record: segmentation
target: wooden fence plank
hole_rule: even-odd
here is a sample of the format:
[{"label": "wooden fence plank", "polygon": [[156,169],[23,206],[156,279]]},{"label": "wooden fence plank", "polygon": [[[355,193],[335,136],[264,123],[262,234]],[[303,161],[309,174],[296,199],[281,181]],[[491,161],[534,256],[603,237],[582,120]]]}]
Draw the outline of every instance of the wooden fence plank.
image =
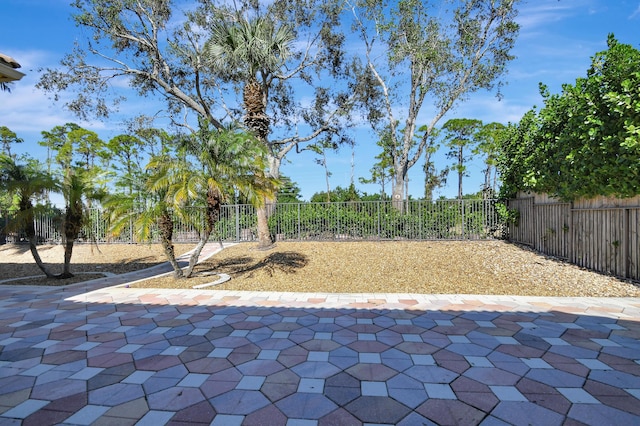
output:
[{"label": "wooden fence plank", "polygon": [[509,201],[509,208],[519,211],[519,221],[517,225],[510,225],[510,240],[516,242],[530,245],[542,253],[565,259],[577,265],[600,272],[640,281],[640,197],[621,200],[603,197],[592,200],[578,200],[572,204],[560,202],[544,195],[536,195]]}]

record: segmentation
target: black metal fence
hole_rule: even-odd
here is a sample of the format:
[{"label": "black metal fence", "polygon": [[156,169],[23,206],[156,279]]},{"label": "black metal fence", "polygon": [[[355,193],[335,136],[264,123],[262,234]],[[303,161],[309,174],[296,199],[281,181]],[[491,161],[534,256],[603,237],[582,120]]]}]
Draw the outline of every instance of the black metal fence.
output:
[{"label": "black metal fence", "polygon": [[[332,203],[304,203],[276,204],[269,207],[269,227],[277,241],[336,240],[475,240],[501,238],[504,227],[499,218],[495,206],[497,200],[439,200],[435,201],[410,201],[404,205],[404,211],[400,212],[388,201],[367,201]],[[255,209],[250,205],[227,205],[222,207],[220,219],[211,238],[229,242],[253,241],[257,239]],[[108,216],[100,209],[92,209],[88,215],[80,241],[92,240],[108,243],[138,243],[133,227],[124,230],[117,236],[109,232]],[[196,219],[188,223],[174,217],[174,242],[191,242],[199,240],[198,226],[191,223],[203,223],[201,211],[196,210],[189,216]],[[35,223],[39,243],[53,243],[61,241],[59,222],[53,217],[44,214],[37,217]],[[6,234],[6,242],[18,242],[26,240],[22,232]],[[4,223],[4,219],[0,219],[0,224]]]}]

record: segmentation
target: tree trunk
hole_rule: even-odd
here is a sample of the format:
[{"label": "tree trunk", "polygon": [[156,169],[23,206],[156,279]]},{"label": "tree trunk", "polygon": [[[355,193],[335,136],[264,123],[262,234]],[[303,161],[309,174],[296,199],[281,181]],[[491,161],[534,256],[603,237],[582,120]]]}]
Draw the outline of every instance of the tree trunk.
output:
[{"label": "tree trunk", "polygon": [[161,244],[166,257],[173,268],[174,272],[174,278],[183,278],[183,272],[178,263],[175,257],[174,247],[172,243],[164,238],[161,238]]},{"label": "tree trunk", "polygon": [[395,171],[392,182],[393,186],[391,194],[391,202],[394,208],[400,212],[400,213],[404,212],[405,185],[407,181],[407,172],[406,163],[404,164],[401,163],[394,166]]},{"label": "tree trunk", "polygon": [[[268,249],[273,245],[274,239],[269,229],[268,219],[273,213],[275,209],[275,199],[265,198],[263,207],[256,207],[258,238],[258,249]],[[268,177],[278,179],[280,176],[280,171],[281,159],[269,152],[267,158],[269,165]]]},{"label": "tree trunk", "polygon": [[63,272],[55,278],[63,279],[72,278],[74,275],[70,271],[70,265],[73,249],[74,243],[74,239],[66,239],[64,246],[64,261]]},{"label": "tree trunk", "polygon": [[394,179],[392,191],[392,204],[395,209],[402,213],[404,211],[404,207],[405,183],[406,177],[401,173],[396,172],[396,175]]},{"label": "tree trunk", "polygon": [[[36,264],[40,270],[44,273],[46,277],[51,278],[55,278],[55,275],[50,272],[45,266],[41,259],[37,250],[37,243],[34,222],[34,218],[31,212],[27,214],[27,218],[25,224],[25,232],[28,238],[30,250]],[[21,206],[21,210],[24,212],[26,208],[30,209],[31,207],[30,203],[25,207]]]},{"label": "tree trunk", "polygon": [[158,219],[158,225],[160,233],[161,244],[166,257],[173,268],[175,278],[183,278],[183,272],[178,263],[175,257],[175,251],[172,242],[173,222],[167,212]]},{"label": "tree trunk", "polygon": [[64,227],[64,262],[62,274],[58,275],[57,278],[61,279],[65,279],[73,277],[73,275],[70,271],[70,264],[75,240],[77,239],[81,229],[83,220],[83,211],[82,206],[75,205],[75,206],[68,206],[65,215],[63,227]]},{"label": "tree trunk", "polygon": [[40,270],[44,273],[47,278],[55,278],[56,276],[49,271],[44,265],[38,253],[35,239],[35,235],[33,238],[29,237],[30,250],[36,264]]},{"label": "tree trunk", "polygon": [[[189,264],[184,273],[184,278],[190,278],[197,263],[202,250],[208,241],[211,234],[215,228],[215,224],[219,221],[221,205],[221,194],[216,190],[209,189],[207,193],[207,202],[205,224],[204,230],[201,234],[200,239],[189,260]],[[220,241],[221,246],[222,248],[222,241]]]},{"label": "tree trunk", "polygon": [[463,166],[464,159],[463,158],[463,147],[461,146],[459,147],[458,158],[458,198],[460,201],[463,197],[463,191],[462,187],[463,181],[463,177],[464,173]]},{"label": "tree trunk", "polygon": [[201,237],[189,260],[189,264],[187,268],[183,273],[183,278],[190,278],[197,263],[201,252],[208,240],[211,233],[206,231],[201,234]]},{"label": "tree trunk", "polygon": [[266,203],[264,206],[256,208],[257,219],[258,241],[258,249],[267,249],[272,247],[274,241],[270,232],[268,224],[268,206]]}]

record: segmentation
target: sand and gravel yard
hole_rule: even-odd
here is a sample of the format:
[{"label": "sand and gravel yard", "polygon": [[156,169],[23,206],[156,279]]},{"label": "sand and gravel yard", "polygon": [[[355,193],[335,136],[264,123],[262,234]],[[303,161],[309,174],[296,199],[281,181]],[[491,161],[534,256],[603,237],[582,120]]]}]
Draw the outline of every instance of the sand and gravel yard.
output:
[{"label": "sand and gravel yard", "polygon": [[[538,254],[528,249],[502,241],[425,241],[417,242],[395,241],[363,242],[278,242],[272,250],[258,251],[254,243],[239,244],[226,249],[200,264],[196,269],[198,276],[190,279],[175,280],[171,277],[152,278],[135,285],[146,287],[190,288],[195,285],[217,280],[217,275],[199,276],[205,274],[225,273],[231,276],[231,280],[212,289],[260,291],[359,293],[487,294],[504,295],[610,297],[640,297],[640,285],[582,269],[576,266]],[[150,266],[165,261],[161,247],[157,245],[102,245],[76,245],[72,261],[72,272],[108,272],[118,274]],[[0,245],[0,279],[40,275],[27,246]],[[62,259],[62,246],[43,246],[40,250],[44,261],[60,263]],[[29,284],[63,285],[69,283],[38,278],[10,283],[14,285]],[[175,246],[178,254],[189,251],[195,245],[181,244]],[[96,275],[79,275],[75,281],[92,278]]]}]

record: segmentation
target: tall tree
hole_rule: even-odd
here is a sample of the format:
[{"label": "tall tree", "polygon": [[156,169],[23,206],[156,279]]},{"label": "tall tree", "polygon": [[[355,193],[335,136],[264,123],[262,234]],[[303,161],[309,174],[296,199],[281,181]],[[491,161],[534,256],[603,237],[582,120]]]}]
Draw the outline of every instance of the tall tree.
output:
[{"label": "tall tree", "polygon": [[[398,2],[383,0],[363,0],[352,3],[355,26],[364,44],[365,64],[353,68],[360,78],[354,89],[369,108],[368,116],[375,125],[390,126],[391,132],[395,174],[393,189],[393,202],[401,210],[408,170],[417,163],[438,122],[458,103],[467,99],[474,92],[499,87],[508,63],[513,57],[511,53],[519,27],[515,21],[517,0],[454,0],[452,10],[448,9],[449,2],[430,3],[423,0],[406,0]],[[429,97],[434,114],[412,154],[411,150],[418,121],[428,121],[420,116]],[[404,115],[402,133],[397,132],[398,114]]]},{"label": "tall tree", "polygon": [[329,143],[326,141],[322,141],[320,142],[308,145],[307,148],[308,149],[321,157],[314,158],[315,163],[323,168],[325,177],[327,203],[331,201],[331,194],[330,177],[332,176],[332,172],[329,169],[329,165],[326,153],[327,149],[337,150],[337,145]]},{"label": "tall tree", "polygon": [[[242,84],[244,119],[244,123],[269,150],[269,172],[271,177],[278,178],[280,173],[280,164],[286,153],[303,140],[298,139],[284,144],[279,141],[269,141],[271,119],[267,113],[267,108],[272,98],[271,91],[280,91],[275,96],[282,96],[286,93],[284,84],[303,69],[309,67],[305,63],[308,51],[304,56],[298,55],[298,60],[293,50],[296,34],[290,22],[278,22],[274,10],[251,18],[238,11],[230,17],[223,17],[212,25],[212,35],[205,47],[205,53],[213,68],[224,78],[235,84]],[[324,125],[329,99],[327,89],[321,89],[316,100],[316,118],[306,120],[316,120],[316,129],[312,138],[324,133],[324,140],[310,145],[309,149],[322,154],[322,163],[326,169],[326,159],[323,146],[336,144],[332,135],[336,131],[328,125],[329,119]],[[264,222],[267,217],[266,204],[275,200],[265,200],[264,205],[258,209],[259,230],[269,229]],[[272,244],[271,236],[259,231],[259,245],[264,248]],[[290,71],[285,67],[295,58],[299,68]],[[326,25],[324,29],[328,33],[330,26]]]},{"label": "tall tree", "polygon": [[376,143],[382,150],[375,158],[377,161],[370,170],[371,178],[368,179],[360,178],[361,183],[376,183],[381,185],[381,198],[384,199],[387,197],[385,187],[387,183],[393,181],[395,172],[394,164],[392,139],[389,133],[391,131],[387,128],[379,132],[379,138]]},{"label": "tall tree", "polygon": [[10,157],[15,158],[16,154],[11,152],[11,147],[16,144],[23,142],[23,139],[18,137],[16,133],[12,131],[6,126],[0,126],[0,142],[2,145],[2,153]]},{"label": "tall tree", "polygon": [[143,180],[144,171],[142,163],[143,147],[144,142],[135,135],[125,134],[121,134],[110,139],[106,146],[112,160],[110,163],[112,170],[117,174],[117,179],[115,183],[116,187],[130,195],[136,192],[143,191],[139,183]]},{"label": "tall tree", "polygon": [[72,149],[72,145],[69,141],[69,133],[80,128],[81,127],[74,123],[67,123],[64,125],[59,125],[55,126],[49,131],[42,131],[41,133],[43,140],[37,143],[47,148],[47,169],[50,174],[53,170],[54,166],[58,165],[63,168],[67,167],[71,165],[71,159],[68,152]]},{"label": "tall tree", "polygon": [[[200,0],[196,3],[176,0],[114,0],[106,3],[100,0],[76,0],[73,4],[79,11],[74,17],[78,26],[89,31],[87,43],[78,44],[63,60],[61,69],[46,69],[37,86],[52,93],[56,100],[62,91],[76,90],[77,95],[65,105],[82,118],[91,113],[106,118],[112,110],[107,100],[111,97],[121,100],[110,81],[123,78],[142,95],[159,98],[165,102],[164,108],[175,124],[197,131],[193,114],[208,121],[217,128],[222,128],[225,117],[240,123],[244,114],[249,129],[264,137],[269,150],[269,172],[272,178],[278,178],[281,161],[291,150],[322,135],[341,141],[340,129],[347,126],[341,118],[350,106],[347,95],[335,82],[344,72],[344,36],[339,33],[342,0],[276,0],[268,3],[243,0],[232,2],[213,2]],[[295,42],[288,44],[288,52],[271,49],[269,42],[266,51],[277,54],[271,57],[253,56],[246,65],[255,72],[251,80],[238,61],[228,68],[211,66],[209,46],[225,44],[208,41],[216,29],[229,29],[237,35],[246,23],[250,23],[248,40],[255,46],[263,46],[262,34],[269,36],[284,33],[295,36]],[[314,93],[314,100],[308,105],[309,91]],[[242,99],[237,99],[236,93],[247,93]]]},{"label": "tall tree", "polygon": [[[435,129],[431,132],[431,136],[424,147],[425,162],[423,166],[423,170],[425,174],[424,196],[426,200],[433,200],[433,192],[438,188],[446,184],[446,180],[449,172],[449,168],[445,167],[439,171],[438,170],[435,163],[432,158],[441,146],[436,142],[439,134],[439,130]],[[427,127],[422,125],[419,129],[419,134],[415,136],[417,139],[416,146],[422,138],[421,133],[427,131]]]},{"label": "tall tree", "polygon": [[477,134],[482,126],[482,121],[473,119],[449,119],[443,126],[443,135],[446,146],[450,149],[446,156],[455,161],[452,169],[458,173],[458,199],[462,199],[463,195],[463,177],[467,176],[467,164],[471,157],[471,152],[477,144]]},{"label": "tall tree", "polygon": [[290,177],[281,175],[280,180],[281,184],[278,190],[277,197],[277,203],[301,203],[301,191],[299,187],[296,182],[292,181]]},{"label": "tall tree", "polygon": [[425,192],[424,194],[425,200],[433,200],[433,194],[436,189],[446,185],[448,174],[450,169],[447,167],[439,171],[437,171],[435,164],[431,159],[431,154],[430,150],[425,150],[426,158],[423,168],[425,175]]},{"label": "tall tree", "polygon": [[[73,165],[81,168],[87,171],[90,171],[105,164],[110,156],[107,154],[105,141],[101,140],[96,132],[79,127],[68,133],[66,146],[61,149],[68,153],[72,153]],[[98,159],[100,164],[95,163]]]},{"label": "tall tree", "polygon": [[479,144],[474,148],[474,154],[478,154],[484,156],[485,167],[484,172],[484,182],[482,192],[484,198],[492,198],[496,196],[498,176],[497,169],[497,165],[500,147],[503,145],[503,140],[508,136],[507,127],[501,123],[493,122],[485,125],[479,130],[476,136]]}]

